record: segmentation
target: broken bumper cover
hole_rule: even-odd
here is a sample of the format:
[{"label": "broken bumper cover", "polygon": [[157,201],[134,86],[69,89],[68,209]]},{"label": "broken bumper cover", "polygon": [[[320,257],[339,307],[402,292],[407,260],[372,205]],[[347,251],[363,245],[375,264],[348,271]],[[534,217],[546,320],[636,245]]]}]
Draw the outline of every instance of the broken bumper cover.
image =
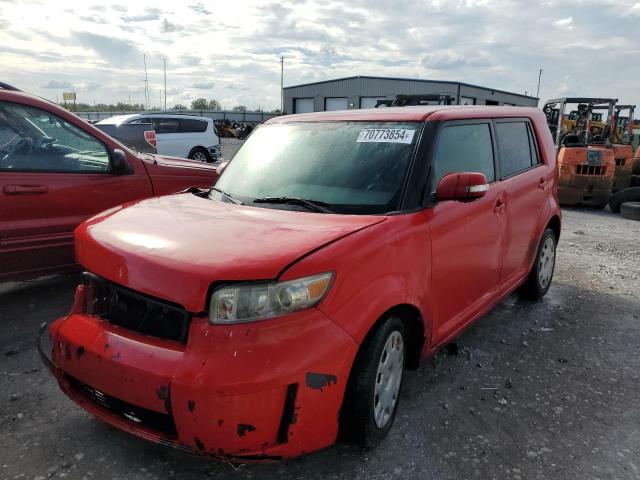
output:
[{"label": "broken bumper cover", "polygon": [[70,314],[41,329],[38,345],[43,361],[56,377],[62,390],[79,405],[113,426],[151,441],[183,449],[241,461],[266,460],[292,457],[328,446],[334,442],[338,431],[338,417],[357,344],[351,337],[316,308],[278,319],[230,326],[210,326],[206,319],[192,319],[187,345],[152,338],[114,326],[98,318],[82,314]]}]

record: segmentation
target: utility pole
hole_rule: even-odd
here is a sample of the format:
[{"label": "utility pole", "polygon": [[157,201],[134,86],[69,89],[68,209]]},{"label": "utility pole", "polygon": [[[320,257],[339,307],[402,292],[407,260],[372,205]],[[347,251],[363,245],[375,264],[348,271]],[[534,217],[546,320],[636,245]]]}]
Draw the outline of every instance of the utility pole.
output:
[{"label": "utility pole", "polygon": [[143,54],[144,65],[145,75],[145,81],[144,79],[145,85],[145,109],[148,110],[149,108],[150,96],[149,98],[148,79],[146,61],[146,54]]},{"label": "utility pole", "polygon": [[164,110],[165,112],[167,108],[166,101],[166,88],[167,90],[166,81],[166,58],[163,59],[164,69]]},{"label": "utility pole", "polygon": [[539,101],[539,96],[540,88],[541,78],[543,71],[543,70],[541,67],[539,70],[539,76],[538,81],[536,98],[538,99],[538,103]]},{"label": "utility pole", "polygon": [[284,56],[281,56],[281,110],[280,108],[281,115],[284,114],[284,91],[283,86],[284,66]]}]

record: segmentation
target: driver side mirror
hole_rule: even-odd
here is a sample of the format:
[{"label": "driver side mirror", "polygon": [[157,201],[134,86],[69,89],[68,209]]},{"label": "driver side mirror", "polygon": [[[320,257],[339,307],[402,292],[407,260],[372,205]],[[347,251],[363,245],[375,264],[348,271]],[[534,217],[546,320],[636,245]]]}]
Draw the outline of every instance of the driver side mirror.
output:
[{"label": "driver side mirror", "polygon": [[218,165],[216,169],[216,173],[220,176],[229,164],[229,161],[224,161]]},{"label": "driver side mirror", "polygon": [[111,163],[112,173],[116,175],[124,175],[133,173],[133,169],[126,156],[125,152],[120,149],[113,149],[111,156]]},{"label": "driver side mirror", "polygon": [[478,198],[483,197],[489,189],[489,185],[484,174],[473,172],[461,172],[459,173],[451,173],[444,176],[440,181],[437,187],[436,194],[437,200],[445,200],[468,201]]}]

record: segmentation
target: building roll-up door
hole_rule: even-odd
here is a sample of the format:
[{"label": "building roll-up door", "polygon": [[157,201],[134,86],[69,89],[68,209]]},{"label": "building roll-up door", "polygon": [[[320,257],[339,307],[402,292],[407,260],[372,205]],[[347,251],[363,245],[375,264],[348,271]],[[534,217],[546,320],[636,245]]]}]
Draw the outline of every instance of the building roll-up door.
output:
[{"label": "building roll-up door", "polygon": [[382,100],[386,98],[384,97],[360,97],[360,108],[363,109],[375,108],[378,100]]},{"label": "building roll-up door", "polygon": [[314,102],[313,98],[294,98],[294,113],[298,114],[299,113],[309,113],[314,112]]},{"label": "building roll-up door", "polygon": [[348,99],[343,97],[333,97],[325,99],[325,111],[346,110],[348,107]]}]

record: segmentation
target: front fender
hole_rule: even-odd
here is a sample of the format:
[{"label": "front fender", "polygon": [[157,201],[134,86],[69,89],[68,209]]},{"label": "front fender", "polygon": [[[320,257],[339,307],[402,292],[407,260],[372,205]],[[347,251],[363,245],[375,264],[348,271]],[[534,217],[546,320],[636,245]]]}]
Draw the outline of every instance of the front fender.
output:
[{"label": "front fender", "polygon": [[[385,221],[335,242],[298,261],[285,271],[281,279],[286,280],[328,271],[335,272],[335,280],[330,290],[318,307],[360,344],[377,320],[391,308],[401,305],[407,305],[419,311],[426,332],[430,331],[430,318],[429,313],[431,272],[430,267],[431,247],[429,227],[422,212],[411,214],[391,216]],[[425,347],[430,346],[427,340]]]}]

